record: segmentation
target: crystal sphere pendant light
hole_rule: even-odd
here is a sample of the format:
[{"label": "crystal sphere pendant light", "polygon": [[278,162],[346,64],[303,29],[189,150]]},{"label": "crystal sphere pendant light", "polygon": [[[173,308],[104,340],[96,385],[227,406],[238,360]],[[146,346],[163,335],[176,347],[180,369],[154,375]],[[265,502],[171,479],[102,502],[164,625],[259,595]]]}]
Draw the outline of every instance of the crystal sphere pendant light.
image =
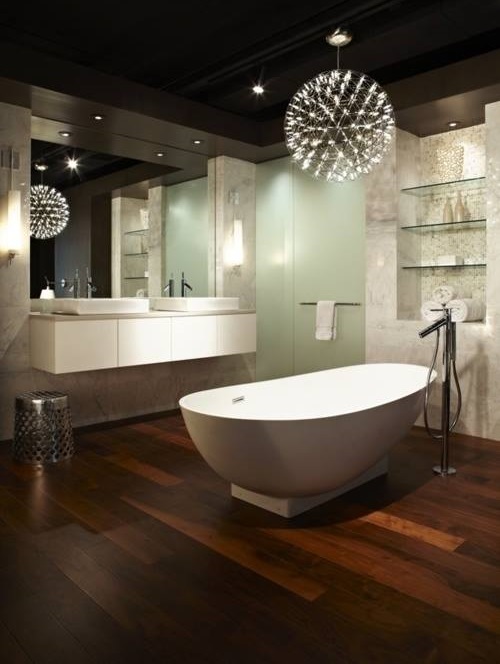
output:
[{"label": "crystal sphere pendant light", "polygon": [[[355,179],[370,172],[375,165],[380,162],[393,137],[395,126],[394,111],[387,94],[376,81],[365,74],[338,68],[339,49],[337,51],[337,69],[321,73],[302,85],[292,98],[286,111],[284,127],[286,145],[294,161],[306,172],[316,178],[339,182]],[[350,35],[339,29],[327,37],[327,41],[338,49],[350,41]]]},{"label": "crystal sphere pendant light", "polygon": [[55,189],[43,184],[43,174],[48,168],[47,164],[42,160],[34,164],[34,169],[40,173],[41,179],[41,184],[31,186],[30,191],[30,235],[38,239],[47,239],[57,236],[66,226],[69,219],[69,207],[66,198],[59,192]]},{"label": "crystal sphere pendant light", "polygon": [[69,219],[69,207],[66,198],[54,188],[41,184],[31,186],[30,191],[30,235],[38,239],[47,239],[57,236],[66,226]]}]

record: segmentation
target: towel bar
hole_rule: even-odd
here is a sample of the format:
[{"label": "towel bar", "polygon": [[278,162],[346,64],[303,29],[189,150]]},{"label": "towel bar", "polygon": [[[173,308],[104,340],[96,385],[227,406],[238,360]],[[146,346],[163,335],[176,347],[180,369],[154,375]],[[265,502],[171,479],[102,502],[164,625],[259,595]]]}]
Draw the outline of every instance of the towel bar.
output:
[{"label": "towel bar", "polygon": [[[361,306],[361,302],[336,302],[336,306]],[[301,302],[298,304],[303,305],[317,305],[317,302]]]}]

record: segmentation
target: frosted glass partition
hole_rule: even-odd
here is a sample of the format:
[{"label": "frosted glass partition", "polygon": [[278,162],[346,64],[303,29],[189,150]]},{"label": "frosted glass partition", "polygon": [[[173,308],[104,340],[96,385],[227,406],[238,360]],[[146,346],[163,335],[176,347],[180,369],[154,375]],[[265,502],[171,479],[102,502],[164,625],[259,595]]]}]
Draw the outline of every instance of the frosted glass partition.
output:
[{"label": "frosted glass partition", "polygon": [[[365,223],[364,188],[362,181],[338,184],[314,180],[291,165],[289,157],[257,165],[257,319],[258,323],[257,378],[263,379],[364,362]],[[323,299],[362,303],[361,307],[339,307],[337,311],[337,339],[333,341],[316,341],[315,336],[315,307],[299,304]]]},{"label": "frosted glass partition", "polygon": [[197,179],[181,183],[167,187],[165,243],[165,269],[166,281],[172,273],[175,281],[175,295],[180,296],[181,273],[185,273],[186,279],[193,289],[192,296],[208,296],[208,250],[213,244],[209,237],[208,196],[207,177]]}]

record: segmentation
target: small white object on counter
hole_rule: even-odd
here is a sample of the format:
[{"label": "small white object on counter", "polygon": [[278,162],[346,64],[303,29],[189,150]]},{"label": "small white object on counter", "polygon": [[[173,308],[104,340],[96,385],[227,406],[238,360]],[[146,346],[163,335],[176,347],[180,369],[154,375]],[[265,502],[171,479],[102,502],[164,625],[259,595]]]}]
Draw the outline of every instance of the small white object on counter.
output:
[{"label": "small white object on counter", "polygon": [[54,290],[49,288],[48,286],[41,291],[40,295],[40,299],[53,299],[55,298],[55,294]]}]

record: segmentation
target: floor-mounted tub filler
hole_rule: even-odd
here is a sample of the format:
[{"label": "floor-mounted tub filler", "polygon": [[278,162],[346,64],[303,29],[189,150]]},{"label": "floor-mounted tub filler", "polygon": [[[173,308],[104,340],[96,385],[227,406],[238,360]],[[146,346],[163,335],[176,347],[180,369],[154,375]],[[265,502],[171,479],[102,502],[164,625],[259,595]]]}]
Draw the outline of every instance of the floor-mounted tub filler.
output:
[{"label": "floor-mounted tub filler", "polygon": [[387,472],[387,454],[391,447],[405,436],[422,410],[428,367],[406,364],[380,364],[350,366],[272,380],[213,389],[187,395],[180,400],[180,406],[189,434],[206,462],[222,477],[230,482],[233,496],[286,517],[292,517],[329,500]]}]

